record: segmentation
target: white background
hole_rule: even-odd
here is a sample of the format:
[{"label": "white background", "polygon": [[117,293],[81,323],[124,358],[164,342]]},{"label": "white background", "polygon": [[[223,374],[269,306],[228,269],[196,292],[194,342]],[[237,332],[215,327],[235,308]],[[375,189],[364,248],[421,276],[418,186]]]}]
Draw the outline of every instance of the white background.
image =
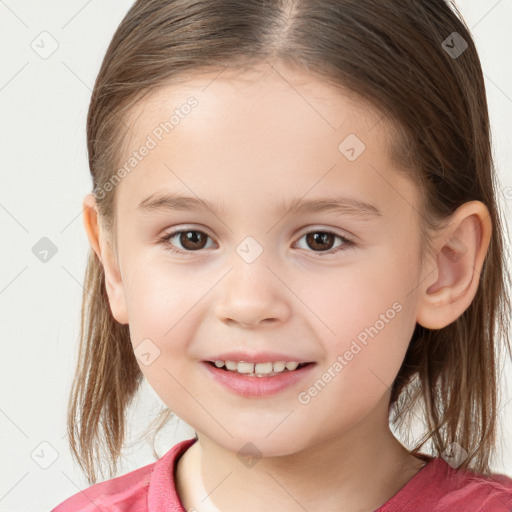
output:
[{"label": "white background", "polygon": [[[0,126],[1,162],[0,212],[1,240],[0,306],[2,314],[1,330],[0,415],[0,512],[46,512],[88,484],[71,459],[66,436],[66,405],[77,353],[82,285],[89,246],[82,223],[82,199],[92,188],[87,161],[85,131],[86,115],[92,87],[111,37],[132,2],[127,0],[56,0],[48,2],[0,0],[0,33],[1,43],[0,92],[1,118]],[[511,149],[512,145],[512,72],[509,59],[512,46],[512,0],[461,0],[457,3],[473,32],[483,65],[486,81],[493,133],[494,150],[503,191],[507,198],[505,214],[509,218],[512,199]],[[502,423],[497,451],[502,455],[492,469],[512,476],[512,383],[505,381],[512,373],[508,362],[504,369],[504,393],[500,415]],[[163,403],[146,383],[131,415],[130,441],[143,431]],[[154,461],[149,444],[139,443],[127,448],[120,475]],[[158,437],[157,449],[160,456],[177,442],[193,436],[193,430],[179,421],[173,423]],[[48,31],[58,43],[58,50],[47,59],[40,58],[30,46],[42,31]],[[45,235],[58,247],[58,253],[45,265],[34,256],[31,248]],[[59,456],[46,470],[42,468],[30,457],[34,450],[48,459],[54,452],[41,442],[49,443]]]}]

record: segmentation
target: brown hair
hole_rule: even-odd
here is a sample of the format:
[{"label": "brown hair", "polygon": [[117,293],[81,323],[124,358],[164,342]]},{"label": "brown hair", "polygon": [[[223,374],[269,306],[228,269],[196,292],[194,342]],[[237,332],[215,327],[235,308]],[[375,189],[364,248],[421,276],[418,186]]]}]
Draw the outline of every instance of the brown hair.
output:
[{"label": "brown hair", "polygon": [[[504,230],[496,197],[498,183],[492,159],[489,120],[482,69],[472,37],[460,13],[443,0],[219,0],[200,2],[185,0],[138,0],[133,4],[112,38],[96,80],[87,119],[88,157],[100,216],[115,248],[115,187],[106,186],[121,161],[129,110],[150,92],[175,80],[184,80],[194,71],[228,67],[238,70],[273,59],[292,65],[354,94],[384,114],[394,128],[393,159],[422,188],[421,229],[425,241],[461,204],[475,199],[483,202],[489,210],[493,230],[476,297],[464,313],[449,326],[431,331],[417,324],[406,355],[391,391],[390,412],[394,411],[393,424],[401,425],[419,399],[423,400],[427,431],[410,454],[415,454],[429,439],[439,455],[454,440],[469,453],[461,466],[487,475],[496,439],[497,421],[498,348],[510,345],[506,329],[511,313],[506,287],[510,280],[504,257]],[[105,443],[114,474],[123,445],[126,412],[143,379],[131,345],[128,326],[119,324],[111,314],[101,262],[91,249],[85,277],[79,355],[68,407],[68,431],[71,450],[92,484],[96,481],[95,464],[101,460],[101,442]],[[450,55],[442,43],[456,31],[469,47],[458,56]],[[159,430],[172,413],[164,408],[159,418]]]}]

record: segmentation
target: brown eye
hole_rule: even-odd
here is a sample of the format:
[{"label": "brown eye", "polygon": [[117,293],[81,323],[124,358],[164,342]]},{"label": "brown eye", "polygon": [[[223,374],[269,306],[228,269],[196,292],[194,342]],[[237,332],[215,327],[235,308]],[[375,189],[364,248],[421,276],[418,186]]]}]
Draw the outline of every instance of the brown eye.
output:
[{"label": "brown eye", "polygon": [[[208,240],[210,237],[202,231],[189,229],[190,230],[178,230],[165,235],[160,241],[163,245],[165,249],[173,253],[184,254],[199,251],[205,248]],[[333,254],[351,247],[355,246],[355,243],[343,236],[329,231],[318,230],[311,231],[302,236],[299,240],[305,239],[307,247],[311,252],[316,252],[320,256]],[[341,244],[333,245],[336,239],[340,240]]]},{"label": "brown eye", "polygon": [[[317,252],[321,256],[325,254],[332,254],[346,249],[355,245],[355,243],[345,237],[329,231],[318,230],[314,231],[311,231],[302,236],[299,240],[305,239],[307,248],[311,250],[308,252]],[[342,244],[334,245],[336,239],[340,240]]]},{"label": "brown eye", "polygon": [[198,231],[183,231],[180,233],[179,240],[185,249],[191,250],[195,250],[204,248],[207,236],[203,233]]},{"label": "brown eye", "polygon": [[334,242],[336,236],[331,233],[321,232],[312,232],[306,235],[306,240],[309,246],[314,249],[321,250],[327,250],[331,249]]},{"label": "brown eye", "polygon": [[[201,231],[195,230],[183,230],[179,231],[176,231],[166,235],[163,239],[164,247],[172,252],[182,253],[198,251],[199,250],[204,249],[209,236]],[[173,243],[171,241],[174,239],[178,241]],[[175,247],[176,242],[178,244],[177,248]],[[182,248],[179,247],[180,244]]]}]

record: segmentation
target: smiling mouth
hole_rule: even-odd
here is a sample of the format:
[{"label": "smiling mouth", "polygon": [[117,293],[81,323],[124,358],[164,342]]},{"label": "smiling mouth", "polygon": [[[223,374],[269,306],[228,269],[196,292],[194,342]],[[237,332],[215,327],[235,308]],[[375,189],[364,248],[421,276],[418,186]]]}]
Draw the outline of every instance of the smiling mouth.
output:
[{"label": "smiling mouth", "polygon": [[314,362],[309,362],[303,363],[279,361],[274,363],[255,363],[228,361],[222,361],[205,361],[213,367],[224,372],[247,376],[248,377],[271,377],[282,374],[289,373],[299,370],[304,367],[314,364]]}]

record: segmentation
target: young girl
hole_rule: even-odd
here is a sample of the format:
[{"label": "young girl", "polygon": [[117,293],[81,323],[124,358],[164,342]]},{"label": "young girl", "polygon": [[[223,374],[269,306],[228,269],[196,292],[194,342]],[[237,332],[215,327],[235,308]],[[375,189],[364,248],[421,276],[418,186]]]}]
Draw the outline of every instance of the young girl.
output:
[{"label": "young girl", "polygon": [[[484,81],[474,42],[458,11],[443,0],[209,0],[139,0],[132,6],[112,39],[94,88],[87,123],[88,149],[94,190],[84,200],[84,224],[92,248],[86,274],[79,365],[69,404],[70,446],[92,485],[56,507],[54,511],[345,511],[512,511],[512,478],[489,471],[497,433],[499,349],[510,346],[506,329],[510,320],[503,224],[497,204],[498,184],[492,160]],[[172,413],[194,428],[197,436],[178,443],[155,462],[118,477],[95,484],[103,439],[114,471],[123,446],[125,414],[144,376],[165,404],[164,420]],[[400,442],[389,427],[402,428],[413,415],[425,421],[421,439],[412,450]]]}]

